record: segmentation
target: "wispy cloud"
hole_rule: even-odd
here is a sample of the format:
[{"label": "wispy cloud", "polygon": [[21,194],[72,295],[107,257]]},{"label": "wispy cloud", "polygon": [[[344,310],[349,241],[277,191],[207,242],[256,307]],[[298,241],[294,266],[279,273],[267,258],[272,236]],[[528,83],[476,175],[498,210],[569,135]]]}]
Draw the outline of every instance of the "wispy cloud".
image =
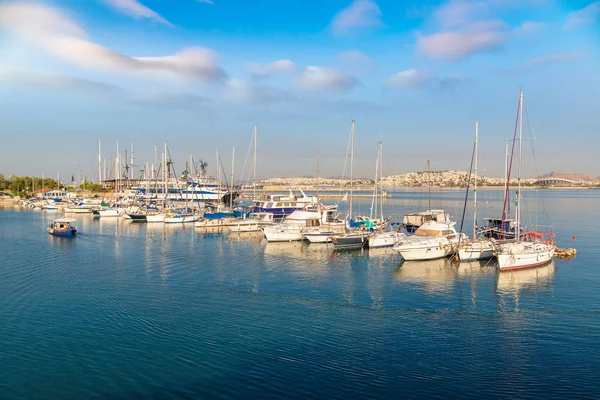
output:
[{"label": "wispy cloud", "polygon": [[146,18],[171,26],[173,25],[159,14],[153,10],[139,2],[138,0],[102,0],[103,2],[122,13],[135,18]]},{"label": "wispy cloud", "polygon": [[536,57],[528,60],[516,68],[518,70],[525,70],[534,68],[543,65],[556,63],[566,61],[577,59],[583,57],[584,55],[583,53],[571,52],[564,52],[562,53],[557,53],[544,56]]},{"label": "wispy cloud", "polygon": [[334,17],[331,23],[331,28],[334,34],[341,35],[355,33],[357,29],[362,29],[382,26],[383,24],[381,20],[381,10],[377,4],[371,0],[354,0],[352,4],[338,12]]},{"label": "wispy cloud", "polygon": [[266,64],[251,64],[251,72],[252,78],[256,80],[268,78],[276,74],[283,73],[288,74],[292,74],[298,71],[299,67],[295,63],[291,61],[286,59],[281,59],[283,60],[278,60],[265,65]]},{"label": "wispy cloud", "polygon": [[352,74],[360,75],[367,74],[373,71],[375,67],[375,63],[372,58],[356,50],[349,50],[341,53],[335,57],[333,64],[337,67]]},{"label": "wispy cloud", "polygon": [[456,75],[440,78],[425,71],[413,69],[409,69],[397,73],[391,76],[386,80],[385,87],[388,89],[407,89],[424,88],[426,87],[440,89],[449,89],[466,82],[470,79],[465,75]]},{"label": "wispy cloud", "polygon": [[458,30],[440,32],[429,35],[425,35],[417,37],[417,51],[434,59],[445,61],[457,61],[465,59],[479,53],[483,53],[493,51],[502,47],[508,39],[508,34],[506,25],[501,21],[481,21],[483,22],[470,23]]},{"label": "wispy cloud", "polygon": [[434,78],[433,76],[426,72],[413,69],[409,69],[397,73],[389,77],[386,82],[385,86],[388,88],[410,88],[421,87],[431,83]]},{"label": "wispy cloud", "polygon": [[123,90],[115,85],[78,77],[44,71],[20,68],[20,69],[0,67],[0,83],[4,87],[10,86],[19,89],[41,91],[55,91],[62,94],[67,93],[80,95],[86,97],[115,97],[123,95]]},{"label": "wispy cloud", "polygon": [[525,21],[518,27],[514,31],[515,34],[525,36],[534,35],[540,32],[544,28],[546,24],[541,22],[531,21]]},{"label": "wispy cloud", "polygon": [[178,75],[207,81],[226,78],[226,74],[217,64],[215,53],[208,49],[197,47],[188,48],[169,56],[149,57],[132,57],[114,51],[89,40],[85,30],[57,9],[44,5],[15,3],[0,6],[0,25],[58,57],[80,67],[88,69],[120,71],[167,71]]},{"label": "wispy cloud", "polygon": [[310,66],[305,68],[301,74],[295,78],[293,86],[299,90],[322,92],[344,92],[352,89],[359,85],[359,81],[354,77],[341,71],[332,68],[321,66]]},{"label": "wispy cloud", "polygon": [[297,100],[293,94],[286,90],[266,85],[258,85],[236,78],[230,78],[226,83],[222,97],[225,102],[242,103],[250,103],[268,105],[274,105],[282,103],[292,102]]},{"label": "wispy cloud", "polygon": [[572,28],[584,25],[592,24],[597,22],[600,18],[600,1],[596,1],[583,8],[568,14],[565,25],[566,28]]},{"label": "wispy cloud", "polygon": [[501,19],[497,19],[498,15],[516,7],[532,6],[543,4],[543,0],[523,0],[519,1],[507,0],[479,0],[475,1],[461,0],[450,0],[439,6],[428,21],[428,26],[436,26],[438,30],[436,32],[417,35],[416,47],[417,53],[442,61],[460,61],[478,54],[493,52],[504,47],[510,38],[516,34],[524,35],[536,33],[543,24],[538,22],[526,21],[514,28]]},{"label": "wispy cloud", "polygon": [[211,0],[196,0],[197,2],[202,3],[214,5],[214,2]]}]

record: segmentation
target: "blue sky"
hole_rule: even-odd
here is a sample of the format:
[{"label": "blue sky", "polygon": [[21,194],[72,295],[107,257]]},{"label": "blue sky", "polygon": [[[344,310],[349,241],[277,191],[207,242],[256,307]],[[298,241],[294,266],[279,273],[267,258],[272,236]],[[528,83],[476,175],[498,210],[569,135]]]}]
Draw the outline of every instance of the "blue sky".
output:
[{"label": "blue sky", "polygon": [[336,176],[342,173],[351,120],[356,119],[356,172],[363,177],[373,176],[378,140],[384,140],[385,175],[424,170],[429,158],[434,169],[468,169],[476,119],[480,119],[480,169],[487,175],[502,176],[505,140],[512,136],[519,92],[523,86],[528,119],[524,135],[535,137],[535,164],[531,151],[525,153],[524,176],[556,171],[600,175],[597,149],[600,144],[600,2],[539,0],[465,0],[412,2],[385,0],[274,1],[180,0],[53,0],[36,2],[0,1],[0,171],[7,175],[76,174],[79,164],[87,176],[96,177],[97,143],[100,137],[107,164],[115,154],[117,140],[122,150],[134,142],[137,164],[153,161],[153,146],[167,141],[174,160],[181,168],[190,153],[209,162],[209,168],[214,172],[216,148],[221,151],[224,164],[229,168],[231,149],[235,146],[240,173],[255,122],[259,124],[259,150],[258,173],[259,177],[314,175],[315,153],[319,151],[322,176]]}]

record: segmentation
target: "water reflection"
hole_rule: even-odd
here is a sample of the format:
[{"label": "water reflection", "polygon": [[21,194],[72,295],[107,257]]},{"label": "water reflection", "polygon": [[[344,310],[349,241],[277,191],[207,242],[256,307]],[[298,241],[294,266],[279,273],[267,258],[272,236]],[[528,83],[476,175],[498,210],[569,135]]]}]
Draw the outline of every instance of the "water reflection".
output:
[{"label": "water reflection", "polygon": [[514,301],[514,311],[520,311],[521,294],[529,292],[534,293],[550,289],[556,272],[556,268],[553,259],[550,263],[541,267],[511,271],[499,272],[496,285],[496,292],[498,295],[499,307],[502,312],[513,308],[510,301]]},{"label": "water reflection", "polygon": [[555,275],[556,269],[554,262],[553,261],[545,266],[534,268],[520,270],[500,272],[498,274],[496,289],[499,293],[515,293],[525,289],[538,290],[547,287],[552,281]]},{"label": "water reflection", "polygon": [[335,248],[331,245],[311,245],[298,241],[296,242],[267,242],[264,249],[264,254],[267,256],[285,256],[298,259],[309,260],[319,260],[326,261],[331,259]]},{"label": "water reflection", "polygon": [[406,261],[400,264],[394,271],[393,281],[413,283],[423,285],[427,291],[438,292],[449,290],[453,281],[457,279],[458,271],[456,265],[450,259],[442,259],[423,261]]},{"label": "water reflection", "polygon": [[227,235],[226,240],[230,242],[249,242],[257,244],[262,242],[264,235],[262,231],[257,232],[231,232]]}]

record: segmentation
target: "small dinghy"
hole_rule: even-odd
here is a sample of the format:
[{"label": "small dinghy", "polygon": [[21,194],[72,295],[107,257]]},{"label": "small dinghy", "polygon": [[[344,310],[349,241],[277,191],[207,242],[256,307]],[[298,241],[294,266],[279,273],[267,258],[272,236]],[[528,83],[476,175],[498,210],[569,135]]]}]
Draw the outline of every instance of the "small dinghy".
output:
[{"label": "small dinghy", "polygon": [[56,219],[51,221],[48,225],[48,233],[55,236],[68,237],[76,235],[77,229],[75,225],[76,220],[72,219]]}]

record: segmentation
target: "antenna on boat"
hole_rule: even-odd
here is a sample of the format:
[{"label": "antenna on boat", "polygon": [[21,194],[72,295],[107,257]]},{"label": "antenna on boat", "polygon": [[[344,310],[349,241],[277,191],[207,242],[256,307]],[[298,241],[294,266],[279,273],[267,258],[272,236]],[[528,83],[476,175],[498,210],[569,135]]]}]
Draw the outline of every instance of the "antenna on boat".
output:
[{"label": "antenna on boat", "polygon": [[520,92],[519,117],[519,149],[518,172],[518,187],[516,203],[517,223],[516,227],[515,236],[516,243],[520,243],[520,232],[521,214],[520,210],[521,184],[521,175],[522,153],[522,140],[523,110],[523,91],[521,87]]},{"label": "antenna on boat", "polygon": [[430,164],[430,160],[427,161],[428,169],[428,210],[431,211],[431,177]]},{"label": "antenna on boat", "polygon": [[474,205],[473,228],[473,239],[477,238],[476,237],[477,223],[477,188],[478,166],[478,130],[479,126],[478,124],[478,120],[476,120],[475,146],[474,163],[474,175],[475,173],[474,182]]},{"label": "antenna on boat", "polygon": [[235,147],[233,147],[232,152],[232,164],[231,175],[232,183],[231,181],[230,201],[230,211],[234,210],[233,209],[233,201],[234,181],[234,171],[235,151]]},{"label": "antenna on boat", "polygon": [[101,140],[99,137],[98,144],[98,183],[101,183],[102,179],[102,166],[101,147]]},{"label": "antenna on boat", "polygon": [[258,128],[258,124],[255,124],[254,129],[254,150],[253,171],[253,201],[257,200],[256,199],[256,170],[257,164],[256,166],[257,160],[257,142]]},{"label": "antenna on boat", "polygon": [[349,216],[350,220],[352,218],[353,198],[353,176],[354,154],[354,138],[355,122],[356,121],[352,120],[351,139],[351,155],[350,176],[350,199],[349,212]]},{"label": "antenna on boat", "polygon": [[316,155],[316,195],[318,199],[319,191],[319,153],[317,150]]}]

